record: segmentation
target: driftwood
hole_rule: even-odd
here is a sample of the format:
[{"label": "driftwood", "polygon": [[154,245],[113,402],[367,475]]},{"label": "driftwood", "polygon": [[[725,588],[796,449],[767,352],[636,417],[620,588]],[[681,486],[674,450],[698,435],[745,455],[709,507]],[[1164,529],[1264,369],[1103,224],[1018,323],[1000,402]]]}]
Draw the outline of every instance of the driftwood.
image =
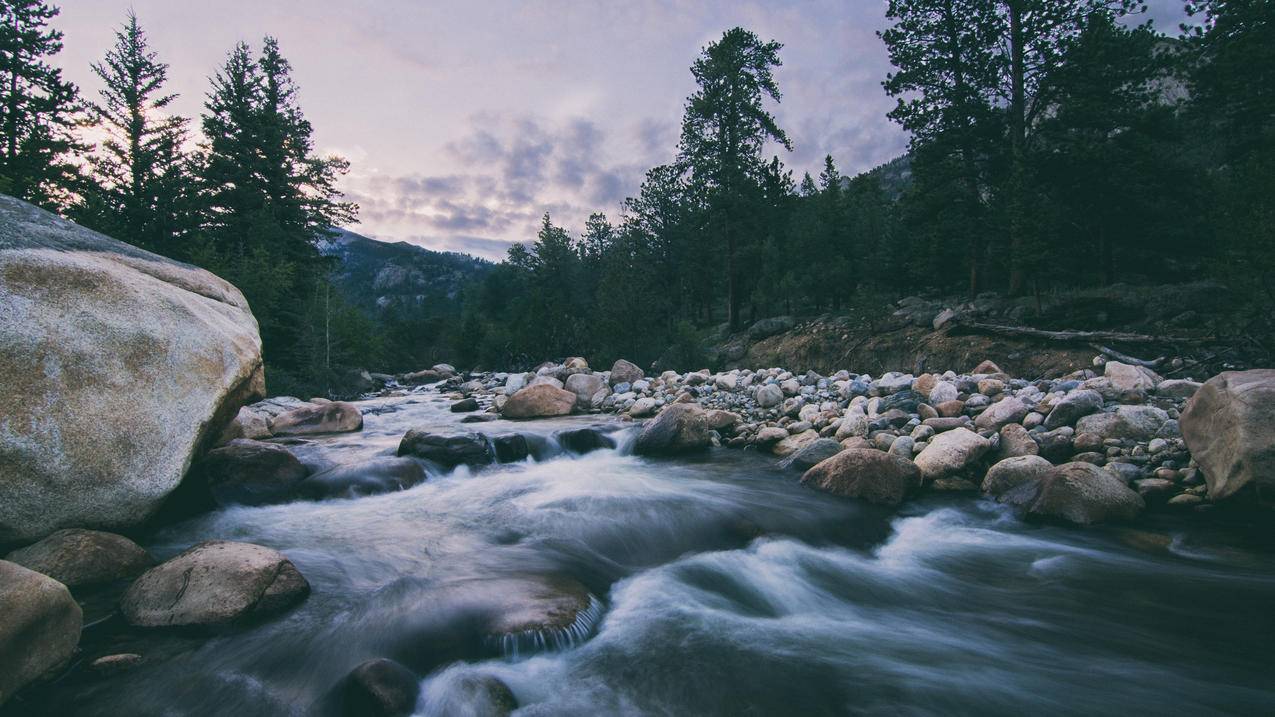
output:
[{"label": "driftwood", "polygon": [[1031,338],[1056,342],[1092,344],[1098,342],[1132,344],[1193,344],[1199,342],[1194,339],[1155,336],[1122,332],[1100,331],[1051,331],[1019,326],[1008,326],[969,321],[954,322],[956,326],[967,330],[989,334]]},{"label": "driftwood", "polygon": [[1089,346],[1109,358],[1128,364],[1136,365],[1154,369],[1158,368],[1167,358],[1162,356],[1152,360],[1143,360],[1114,350],[1114,349],[1094,343]]}]

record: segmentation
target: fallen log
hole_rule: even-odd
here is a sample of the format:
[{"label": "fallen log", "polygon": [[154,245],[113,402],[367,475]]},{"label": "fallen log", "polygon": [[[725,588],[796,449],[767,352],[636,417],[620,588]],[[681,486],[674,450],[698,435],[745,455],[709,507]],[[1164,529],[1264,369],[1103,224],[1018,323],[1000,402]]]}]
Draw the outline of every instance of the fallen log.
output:
[{"label": "fallen log", "polygon": [[1052,331],[1019,326],[1009,326],[970,321],[954,322],[954,327],[988,334],[1030,338],[1058,342],[1092,344],[1097,342],[1108,343],[1141,344],[1193,344],[1200,342],[1196,339],[1156,336],[1123,332],[1101,331],[1080,331],[1076,330]]},{"label": "fallen log", "polygon": [[1144,360],[1122,353],[1110,348],[1093,342],[1090,347],[1107,357],[1124,363],[1141,366],[1153,369],[1158,368],[1167,358],[1162,356],[1152,360]]}]

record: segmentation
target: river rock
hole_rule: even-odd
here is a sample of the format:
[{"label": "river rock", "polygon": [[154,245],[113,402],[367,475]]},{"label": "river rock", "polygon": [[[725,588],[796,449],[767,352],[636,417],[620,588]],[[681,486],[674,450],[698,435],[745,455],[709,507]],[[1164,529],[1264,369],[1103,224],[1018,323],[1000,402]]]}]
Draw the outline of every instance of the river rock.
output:
[{"label": "river rock", "polygon": [[350,672],[346,678],[342,689],[344,714],[352,716],[385,717],[404,717],[413,713],[420,690],[420,678],[408,668],[390,659],[378,658],[363,663]]},{"label": "river rock", "polygon": [[776,443],[787,438],[789,434],[784,428],[773,426],[768,426],[759,430],[754,441],[758,447],[768,448]]},{"label": "river rock", "polygon": [[377,457],[357,463],[337,466],[308,477],[298,485],[298,493],[306,498],[317,499],[373,495],[407,489],[424,481],[427,477],[425,470],[417,461],[407,457]]},{"label": "river rock", "polygon": [[660,407],[656,399],[649,397],[644,397],[636,400],[628,411],[629,415],[635,418],[647,417],[655,414]]},{"label": "river rock", "polygon": [[1019,398],[1010,396],[994,403],[976,417],[975,422],[976,427],[983,430],[998,431],[1001,427],[1011,423],[1018,423],[1028,414],[1028,408]]},{"label": "river rock", "polygon": [[632,383],[640,379],[644,378],[644,373],[640,367],[624,359],[617,359],[611,367],[609,381],[612,386],[621,383]]},{"label": "river rock", "polygon": [[152,566],[155,562],[145,550],[126,537],[105,532],[81,529],[64,529],[55,532],[35,544],[10,552],[4,559],[54,579],[70,588],[105,583],[135,577]]},{"label": "river rock", "polygon": [[1108,361],[1104,368],[1104,377],[1109,381],[1111,386],[1121,396],[1144,394],[1151,391],[1162,379],[1151,370],[1140,366],[1131,365],[1116,361]]},{"label": "river rock", "polygon": [[242,504],[247,505],[262,505],[286,501],[295,495],[298,487],[308,474],[307,468],[284,446],[246,439],[235,439],[225,446],[209,451],[200,464],[198,471],[214,500],[220,505]]},{"label": "river rock", "polygon": [[651,455],[663,455],[687,452],[707,448],[710,444],[712,439],[705,412],[698,404],[688,403],[676,403],[667,406],[654,418],[647,421],[643,426],[634,444],[634,452],[638,454]]},{"label": "river rock", "polygon": [[0,411],[0,544],[32,541],[63,527],[124,528],[145,523],[178,485],[195,455],[214,441],[242,405],[265,395],[258,326],[242,294],[234,286],[206,271],[159,256],[98,234],[17,199],[0,195],[0,383],[4,395]]},{"label": "river rock", "polygon": [[272,419],[269,424],[271,432],[276,436],[303,435],[360,431],[363,426],[363,417],[357,406],[347,402],[335,401],[326,403],[308,405],[279,415]]},{"label": "river rock", "polygon": [[784,394],[781,388],[775,384],[766,384],[758,388],[755,399],[759,407],[764,408],[773,408],[781,404],[784,399]]},{"label": "river rock", "polygon": [[999,432],[999,444],[996,451],[996,455],[998,459],[1020,456],[1035,455],[1039,454],[1039,448],[1027,430],[1021,424],[1011,423],[1002,427]]},{"label": "river rock", "polygon": [[988,469],[981,486],[983,491],[993,496],[998,496],[1024,483],[1041,478],[1052,470],[1054,466],[1048,461],[1036,455],[1022,455],[1001,460]]},{"label": "river rock", "polygon": [[1055,404],[1050,412],[1045,418],[1044,425],[1047,430],[1052,430],[1064,426],[1073,425],[1078,419],[1101,410],[1103,406],[1103,398],[1099,392],[1091,390],[1081,389],[1070,392]]},{"label": "river rock", "polygon": [[1275,368],[1238,372],[1224,372],[1206,381],[1185,406],[1180,419],[1180,427],[1187,446],[1203,472],[1210,498],[1216,502],[1232,496],[1246,486],[1252,485],[1262,500],[1269,501],[1275,497],[1275,399]]},{"label": "river rock", "polygon": [[0,561],[0,705],[4,704],[20,688],[67,663],[73,655],[80,638],[83,611],[63,584],[49,577],[8,561]]},{"label": "river rock", "polygon": [[[771,446],[771,451],[775,456],[786,457],[796,453],[819,439],[818,432],[809,428],[807,423],[805,428],[787,437]],[[795,429],[790,425],[789,431]]]},{"label": "river rock", "polygon": [[538,384],[534,384],[511,395],[501,411],[506,418],[523,419],[569,415],[576,405],[577,395],[560,387],[544,384]]},{"label": "river rock", "polygon": [[479,410],[480,407],[476,399],[472,397],[468,397],[455,402],[450,407],[450,411],[454,413],[466,413]]},{"label": "river rock", "polygon": [[272,437],[268,422],[268,417],[245,406],[240,408],[236,415],[222,432],[216,445],[224,445],[235,439],[242,438],[257,440]]},{"label": "river rock", "polygon": [[311,591],[308,582],[284,555],[270,548],[241,542],[209,541],[197,545],[145,573],[132,584],[121,599],[120,609],[128,624],[140,627],[166,627],[189,626],[219,627],[276,614],[302,601]]},{"label": "river rock", "polygon": [[1190,399],[1201,388],[1203,384],[1194,381],[1181,379],[1173,379],[1160,382],[1156,387],[1156,394],[1159,396],[1178,399]]},{"label": "river rock", "polygon": [[577,373],[568,377],[564,384],[564,389],[576,394],[576,408],[580,410],[588,410],[591,406],[593,395],[608,387],[602,375],[593,373]]},{"label": "river rock", "polygon": [[933,480],[952,473],[960,472],[975,463],[990,449],[991,445],[987,439],[963,427],[958,428],[938,434],[927,442],[927,446],[915,459],[915,463],[924,479]]},{"label": "river rock", "polygon": [[838,441],[828,438],[820,438],[806,444],[791,454],[782,464],[786,467],[794,467],[804,471],[840,452],[843,448]]},{"label": "river rock", "polygon": [[1154,406],[1136,405],[1121,405],[1113,412],[1091,414],[1078,420],[1075,427],[1076,433],[1094,433],[1105,439],[1127,439],[1139,441],[1147,441],[1154,437],[1162,426],[1168,419],[1168,413]]},{"label": "river rock", "polygon": [[1146,506],[1141,496],[1112,473],[1089,463],[1073,462],[1058,466],[1040,478],[1022,483],[1001,495],[1000,501],[1011,505],[1029,517],[1057,519],[1080,525],[1133,520]]},{"label": "river rock", "polygon": [[604,432],[595,428],[580,428],[566,430],[555,433],[554,437],[563,449],[578,454],[585,454],[595,450],[616,448],[616,441]]},{"label": "river rock", "polygon": [[429,460],[449,467],[463,464],[470,465],[483,465],[491,463],[493,458],[491,446],[486,438],[479,434],[464,430],[458,431],[443,428],[433,429],[410,429],[401,440],[397,452],[398,456],[413,456]]},{"label": "river rock", "polygon": [[921,486],[921,473],[912,461],[873,449],[847,449],[836,454],[809,469],[800,480],[803,485],[840,496],[858,498],[881,504],[894,505],[901,503],[908,493]]}]

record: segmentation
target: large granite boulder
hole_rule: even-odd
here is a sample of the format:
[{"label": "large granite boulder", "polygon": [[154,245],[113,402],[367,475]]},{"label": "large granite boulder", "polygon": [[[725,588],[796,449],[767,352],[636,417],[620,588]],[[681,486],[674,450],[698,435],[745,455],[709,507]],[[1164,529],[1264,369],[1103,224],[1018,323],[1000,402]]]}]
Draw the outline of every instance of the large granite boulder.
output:
[{"label": "large granite boulder", "polygon": [[711,443],[711,431],[706,413],[697,403],[675,403],[667,406],[654,418],[647,421],[643,426],[634,445],[634,452],[638,454],[651,455],[662,455],[682,453],[707,448]]},{"label": "large granite boulder", "polygon": [[0,396],[0,544],[32,541],[63,527],[123,528],[144,523],[179,484],[194,456],[213,442],[242,405],[265,394],[258,323],[238,289],[207,271],[166,259],[89,230],[13,198],[0,195]]},{"label": "large granite boulder", "polygon": [[1003,493],[998,500],[1012,506],[1029,518],[1059,520],[1080,525],[1134,520],[1145,507],[1144,499],[1114,474],[1090,463],[1073,462],[1057,466],[1040,478],[1023,482]]},{"label": "large granite boulder", "polygon": [[851,448],[840,452],[810,468],[802,477],[801,483],[812,488],[844,497],[860,498],[875,503],[893,505],[901,503],[908,493],[921,486],[921,473],[913,462],[901,457],[873,449],[857,449]]},{"label": "large granite boulder", "polygon": [[1275,500],[1275,423],[1275,368],[1239,372],[1224,372],[1205,382],[1187,403],[1180,419],[1180,428],[1192,456],[1203,471],[1210,498],[1216,501],[1226,499],[1250,484],[1265,501]]},{"label": "large granite boulder", "polygon": [[10,552],[4,559],[55,579],[70,588],[105,583],[135,577],[153,565],[154,561],[145,550],[126,537],[105,532],[80,529],[64,529],[55,532],[35,544]]},{"label": "large granite boulder", "polygon": [[143,627],[172,627],[185,626],[222,627],[272,615],[290,608],[308,596],[310,589],[308,582],[288,559],[276,550],[254,544],[224,541],[209,541],[197,545],[145,573],[130,586],[121,600],[120,609],[128,624]]},{"label": "large granite boulder", "polygon": [[545,383],[536,384],[533,379],[533,384],[516,392],[510,397],[501,410],[502,415],[507,418],[520,419],[569,415],[576,405],[577,395],[558,386]]},{"label": "large granite boulder", "polygon": [[66,663],[73,655],[79,640],[82,624],[82,611],[65,586],[51,578],[8,561],[0,561],[0,705],[4,704],[18,689]]},{"label": "large granite boulder", "polygon": [[250,439],[235,439],[225,446],[209,451],[199,465],[198,471],[214,501],[220,505],[261,505],[284,502],[294,497],[300,484],[310,472],[301,461],[284,446]]}]

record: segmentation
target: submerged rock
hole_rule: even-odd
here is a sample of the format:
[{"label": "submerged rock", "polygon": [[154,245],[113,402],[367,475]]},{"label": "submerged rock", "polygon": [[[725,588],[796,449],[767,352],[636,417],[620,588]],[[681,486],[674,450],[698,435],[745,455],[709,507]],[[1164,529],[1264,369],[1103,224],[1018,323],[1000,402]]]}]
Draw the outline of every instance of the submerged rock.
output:
[{"label": "submerged rock", "polygon": [[63,584],[49,577],[8,561],[0,561],[0,705],[4,704],[20,688],[67,663],[74,653],[80,637],[83,611]]},{"label": "submerged rock", "polygon": [[126,537],[105,532],[81,529],[62,529],[34,544],[11,552],[4,559],[48,576],[70,588],[111,582],[137,576],[153,565],[154,561],[145,550]]},{"label": "submerged rock", "polygon": [[187,626],[220,627],[268,616],[281,612],[304,600],[311,590],[308,582],[283,554],[266,547],[242,542],[208,541],[197,545],[145,573],[130,586],[121,600],[120,609],[128,624],[141,627],[170,627]]},{"label": "submerged rock", "polygon": [[1056,467],[1040,478],[1024,482],[1001,495],[999,500],[1014,507],[1029,517],[1057,519],[1080,525],[1133,520],[1146,507],[1142,497],[1112,473],[1089,463],[1073,462]]},{"label": "submerged rock", "polygon": [[557,432],[554,436],[564,450],[579,454],[583,454],[600,449],[616,448],[615,440],[602,431],[594,428],[581,428]]},{"label": "submerged rock", "polygon": [[1210,498],[1216,501],[1225,499],[1251,484],[1267,502],[1275,498],[1275,368],[1240,372],[1225,372],[1205,382],[1187,404],[1181,416],[1180,427],[1187,446],[1203,471]]},{"label": "submerged rock", "polygon": [[308,477],[299,484],[298,491],[303,496],[314,499],[371,495],[407,489],[424,481],[428,475],[419,462],[407,457],[379,457],[353,464],[337,466]]},{"label": "submerged rock", "polygon": [[484,465],[493,462],[492,448],[484,436],[468,431],[449,431],[445,429],[411,429],[403,437],[397,450],[397,456],[409,455],[430,460],[448,467],[464,464],[471,465]]},{"label": "submerged rock", "polygon": [[870,502],[889,505],[899,505],[908,493],[921,486],[921,473],[913,461],[873,449],[846,449],[810,468],[802,477],[801,484],[839,496],[865,499]]},{"label": "submerged rock", "polygon": [[181,480],[194,456],[216,438],[242,405],[265,394],[258,326],[242,294],[234,286],[206,271],[162,257],[106,237],[11,197],[0,196],[0,382],[5,396],[0,405],[0,544],[32,541],[63,527],[118,529],[140,525],[152,516]]},{"label": "submerged rock", "polygon": [[420,678],[408,668],[390,659],[378,658],[362,663],[352,671],[345,680],[342,699],[344,713],[351,716],[388,717],[402,717],[413,713],[420,690]]}]

